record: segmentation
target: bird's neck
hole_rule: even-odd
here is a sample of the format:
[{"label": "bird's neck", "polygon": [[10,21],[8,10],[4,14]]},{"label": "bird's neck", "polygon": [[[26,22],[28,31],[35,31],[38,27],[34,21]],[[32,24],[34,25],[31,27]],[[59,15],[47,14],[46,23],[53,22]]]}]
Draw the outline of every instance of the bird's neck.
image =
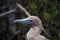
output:
[{"label": "bird's neck", "polygon": [[41,31],[42,31],[42,27],[38,26],[32,26],[29,31],[28,30],[27,36],[35,36],[40,35]]}]

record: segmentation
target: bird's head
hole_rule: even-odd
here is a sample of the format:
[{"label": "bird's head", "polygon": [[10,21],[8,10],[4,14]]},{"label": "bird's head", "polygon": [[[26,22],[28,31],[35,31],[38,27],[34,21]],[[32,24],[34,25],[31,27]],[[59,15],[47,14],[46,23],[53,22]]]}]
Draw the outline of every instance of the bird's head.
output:
[{"label": "bird's head", "polygon": [[35,16],[29,16],[28,18],[22,19],[15,20],[14,23],[24,23],[29,24],[33,24],[36,25],[34,24],[38,25],[41,24],[41,19],[40,21],[39,17]]},{"label": "bird's head", "polygon": [[38,26],[41,30],[42,28],[42,32],[43,30],[45,34],[49,37],[50,37],[42,26],[42,23],[40,19],[38,18],[40,17],[34,16],[29,16],[28,18],[15,20],[14,23],[22,23],[29,24],[33,26]]}]

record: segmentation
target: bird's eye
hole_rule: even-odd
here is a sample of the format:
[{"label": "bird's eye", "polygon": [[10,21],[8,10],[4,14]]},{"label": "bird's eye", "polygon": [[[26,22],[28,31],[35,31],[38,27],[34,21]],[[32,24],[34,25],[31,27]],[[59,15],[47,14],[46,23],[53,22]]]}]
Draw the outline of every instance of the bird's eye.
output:
[{"label": "bird's eye", "polygon": [[29,21],[32,22],[32,20]]}]

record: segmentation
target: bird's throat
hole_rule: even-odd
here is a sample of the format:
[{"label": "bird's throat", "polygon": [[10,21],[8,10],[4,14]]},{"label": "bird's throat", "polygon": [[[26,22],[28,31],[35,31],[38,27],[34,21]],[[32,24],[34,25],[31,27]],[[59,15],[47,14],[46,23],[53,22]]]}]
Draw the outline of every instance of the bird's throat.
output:
[{"label": "bird's throat", "polygon": [[36,36],[40,35],[42,29],[36,26],[31,28],[30,29],[27,34],[27,36]]}]

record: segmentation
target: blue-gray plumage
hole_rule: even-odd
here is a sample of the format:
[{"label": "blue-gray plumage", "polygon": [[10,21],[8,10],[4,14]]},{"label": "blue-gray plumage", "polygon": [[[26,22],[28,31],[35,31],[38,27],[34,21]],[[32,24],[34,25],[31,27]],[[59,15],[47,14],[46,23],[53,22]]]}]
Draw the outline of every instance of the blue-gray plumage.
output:
[{"label": "blue-gray plumage", "polygon": [[28,18],[24,19],[19,19],[14,21],[15,24],[16,22],[19,23],[24,23],[32,25],[31,26],[30,30],[27,32],[27,40],[50,40],[45,37],[41,35],[40,35],[42,31],[43,30],[44,32],[42,25],[42,23],[40,19],[36,16],[29,16]]}]

